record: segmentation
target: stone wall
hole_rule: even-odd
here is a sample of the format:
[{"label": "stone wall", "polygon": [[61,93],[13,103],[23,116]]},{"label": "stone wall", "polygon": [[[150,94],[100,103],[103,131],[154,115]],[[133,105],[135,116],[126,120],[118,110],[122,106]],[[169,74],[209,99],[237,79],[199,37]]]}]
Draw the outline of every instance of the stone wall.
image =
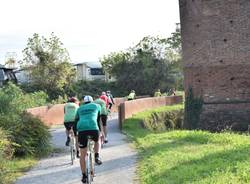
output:
[{"label": "stone wall", "polygon": [[172,96],[170,97],[161,97],[155,98],[157,97],[151,98],[147,98],[134,100],[130,101],[126,101],[120,105],[119,110],[119,120],[120,128],[122,128],[122,124],[126,118],[132,117],[132,115],[137,113],[140,112],[150,109],[162,106],[177,104],[182,102],[182,96]]},{"label": "stone wall", "polygon": [[192,87],[195,97],[202,97],[204,101],[203,109],[201,116],[200,127],[204,129],[209,129],[212,127],[221,127],[218,129],[222,129],[228,126],[235,126],[241,122],[245,122],[245,129],[250,122],[250,115],[249,111],[250,103],[250,17],[250,0],[212,0],[208,1],[200,0],[179,0],[180,5],[181,27],[183,53],[185,84],[185,90],[186,92]]}]

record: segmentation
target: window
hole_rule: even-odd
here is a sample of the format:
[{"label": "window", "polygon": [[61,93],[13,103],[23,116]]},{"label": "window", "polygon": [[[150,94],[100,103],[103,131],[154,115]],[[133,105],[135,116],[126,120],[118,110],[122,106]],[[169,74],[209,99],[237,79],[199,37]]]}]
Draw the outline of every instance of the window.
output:
[{"label": "window", "polygon": [[104,75],[104,73],[102,69],[100,68],[91,68],[90,70],[90,74],[93,75]]}]

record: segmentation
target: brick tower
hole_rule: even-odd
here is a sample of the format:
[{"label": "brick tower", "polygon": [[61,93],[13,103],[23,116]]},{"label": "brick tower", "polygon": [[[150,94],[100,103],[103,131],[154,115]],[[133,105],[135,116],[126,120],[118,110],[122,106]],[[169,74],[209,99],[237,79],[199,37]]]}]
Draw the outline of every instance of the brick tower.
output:
[{"label": "brick tower", "polygon": [[[185,90],[187,94],[191,88],[195,98],[201,97],[203,100],[198,122],[198,128],[213,130],[215,131],[230,127],[236,130],[246,130],[250,122],[250,0],[179,0],[180,6],[181,25],[185,84]],[[191,112],[187,109],[186,114]]]}]

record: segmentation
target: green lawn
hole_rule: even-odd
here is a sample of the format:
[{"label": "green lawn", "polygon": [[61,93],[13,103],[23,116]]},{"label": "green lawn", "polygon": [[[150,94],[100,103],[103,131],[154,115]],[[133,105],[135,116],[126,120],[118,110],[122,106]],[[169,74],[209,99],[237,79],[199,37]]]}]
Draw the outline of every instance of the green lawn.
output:
[{"label": "green lawn", "polygon": [[[149,111],[140,113],[124,122],[124,130],[133,141],[139,153],[138,175],[142,184],[161,184],[174,183],[178,184],[187,183],[195,183],[199,184],[206,183],[208,184],[213,183],[223,184],[221,183],[230,183],[234,184],[243,183],[250,183],[250,136],[231,133],[211,133],[203,131],[195,131],[177,130],[160,133],[154,133],[142,128],[141,125],[142,118],[147,116],[153,111]],[[181,106],[177,106],[165,107],[154,110],[155,111],[171,110],[181,108]]]}]

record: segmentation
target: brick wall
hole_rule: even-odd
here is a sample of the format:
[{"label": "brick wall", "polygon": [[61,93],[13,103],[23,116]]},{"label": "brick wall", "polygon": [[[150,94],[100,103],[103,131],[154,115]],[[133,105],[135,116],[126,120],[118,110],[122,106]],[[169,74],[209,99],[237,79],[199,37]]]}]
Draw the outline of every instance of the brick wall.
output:
[{"label": "brick wall", "polygon": [[44,123],[45,124],[49,126],[54,125],[63,124],[64,120],[64,104],[56,104],[58,105],[49,106],[45,106],[33,108],[27,109],[27,113],[28,112],[37,117],[41,119]]},{"label": "brick wall", "polygon": [[200,0],[179,0],[180,4],[180,8],[182,35],[183,59],[184,63],[185,89],[187,93],[189,88],[192,88],[196,97],[201,96],[204,100],[203,110],[201,116],[201,120],[200,124],[202,128],[207,127],[202,125],[203,123],[207,125],[210,123],[214,125],[224,123],[228,125],[236,124],[242,121],[250,123],[250,114],[248,113],[250,104],[250,14],[250,0],[212,0],[208,1]]},{"label": "brick wall", "polygon": [[[41,119],[45,124],[49,126],[54,125],[58,125],[63,124],[64,120],[64,104],[56,104],[58,105],[46,106],[39,107],[27,109],[27,113],[28,112]],[[112,112],[118,112],[118,106],[122,103],[124,103],[126,99],[124,98],[116,98],[114,99],[115,105],[112,106]]]},{"label": "brick wall", "polygon": [[122,124],[124,120],[130,117],[132,117],[132,115],[137,113],[140,112],[150,109],[162,106],[170,105],[180,103],[183,101],[182,96],[170,96],[172,97],[167,97],[149,98],[139,99],[130,101],[126,101],[120,105],[119,110],[119,120],[120,128],[122,128]]}]

